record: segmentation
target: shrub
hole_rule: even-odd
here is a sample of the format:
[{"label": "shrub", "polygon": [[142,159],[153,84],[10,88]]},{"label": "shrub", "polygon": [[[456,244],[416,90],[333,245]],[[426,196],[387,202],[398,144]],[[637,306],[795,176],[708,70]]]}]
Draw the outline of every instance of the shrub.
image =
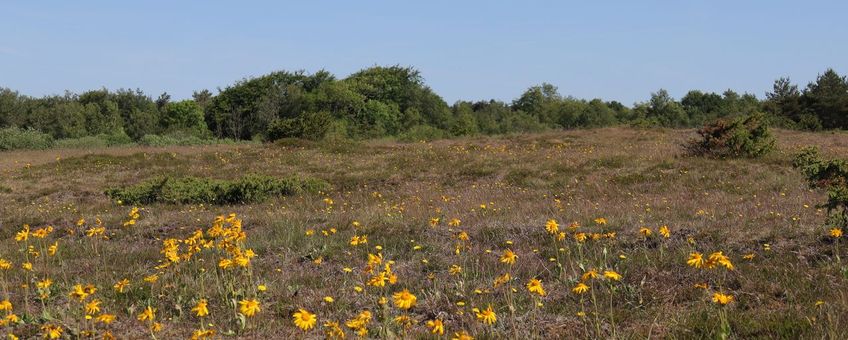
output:
[{"label": "shrub", "polygon": [[107,140],[99,136],[84,136],[86,137],[72,138],[60,139],[55,142],[55,147],[60,148],[100,148],[109,146]]},{"label": "shrub", "polygon": [[37,150],[49,148],[53,146],[53,138],[48,134],[31,129],[21,129],[16,127],[0,128],[0,151],[9,150],[26,149]]},{"label": "shrub", "polygon": [[683,146],[690,155],[724,158],[729,157],[733,158],[746,157],[754,158],[762,156],[774,150],[775,140],[768,128],[764,115],[756,113],[751,115],[745,115],[730,119],[720,119],[701,128],[696,132],[700,135],[700,139],[692,139]]},{"label": "shrub", "polygon": [[167,177],[157,177],[129,187],[108,189],[104,193],[111,198],[127,204],[144,204],[157,202],[175,204],[179,203],[232,204],[259,202],[272,197],[284,196],[308,192],[317,192],[328,188],[329,184],[322,180],[311,178],[303,178],[292,176],[283,179],[261,175],[249,175],[236,180],[220,180],[192,177],[177,178]]},{"label": "shrub", "polygon": [[848,225],[848,160],[840,159],[823,159],[820,154],[818,148],[813,147],[809,147],[804,149],[794,158],[793,163],[794,167],[798,168],[806,177],[809,182],[811,187],[824,189],[827,191],[828,201],[821,206],[827,209],[828,215],[827,223],[836,226],[844,226]]},{"label": "shrub", "polygon": [[405,132],[398,136],[398,140],[406,142],[432,141],[433,140],[445,138],[447,134],[445,131],[429,125],[416,125]]},{"label": "shrub", "polygon": [[[192,134],[182,133],[172,133],[165,135],[144,135],[138,143],[141,145],[157,147],[178,145],[179,146],[192,146],[201,145],[224,144],[233,144],[237,143],[235,140],[227,139],[202,138]],[[246,143],[249,141],[240,141],[238,143]]]}]

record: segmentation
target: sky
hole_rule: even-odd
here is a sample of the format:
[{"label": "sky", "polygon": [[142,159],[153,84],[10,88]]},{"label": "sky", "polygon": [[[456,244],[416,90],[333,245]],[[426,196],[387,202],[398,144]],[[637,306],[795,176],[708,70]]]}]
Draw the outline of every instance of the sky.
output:
[{"label": "sky", "polygon": [[546,81],[558,87],[560,94],[589,99],[617,100],[626,104],[647,100],[651,93],[663,87],[678,99],[691,89],[719,92],[729,88],[763,97],[776,78],[786,76],[803,86],[830,67],[842,74],[848,73],[848,1],[558,1],[438,0],[416,1],[85,1],[0,1],[0,86],[37,96],[98,89],[139,88],[154,97],[166,90],[175,99],[189,98],[194,90],[222,88],[238,80],[279,70],[329,71],[341,78],[363,68],[378,65],[413,66],[421,72],[427,84],[449,103],[459,100],[514,99],[529,87]]}]

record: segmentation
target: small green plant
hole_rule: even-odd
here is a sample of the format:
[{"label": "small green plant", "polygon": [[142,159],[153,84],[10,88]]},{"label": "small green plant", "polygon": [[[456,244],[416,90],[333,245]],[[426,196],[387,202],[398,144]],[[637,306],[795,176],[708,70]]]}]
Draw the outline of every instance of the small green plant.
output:
[{"label": "small green plant", "polygon": [[821,156],[818,148],[814,147],[809,147],[804,149],[794,158],[793,165],[805,175],[809,182],[811,187],[823,189],[827,191],[828,198],[826,203],[821,206],[827,209],[828,215],[827,223],[831,226],[836,227],[843,227],[848,225],[848,160],[840,159],[825,159]]},{"label": "small green plant", "polygon": [[721,119],[706,125],[697,132],[701,138],[691,140],[684,145],[685,150],[691,155],[721,158],[756,158],[767,154],[775,149],[775,140],[770,132],[764,115],[756,113],[749,115],[741,116],[731,119]]},{"label": "small green plant", "polygon": [[236,180],[221,180],[192,177],[177,178],[167,177],[157,177],[129,187],[108,189],[104,193],[111,198],[126,204],[144,204],[157,202],[174,204],[181,203],[232,204],[259,202],[272,197],[292,195],[307,192],[316,192],[325,190],[330,186],[324,180],[292,176],[280,179],[275,177],[260,175],[249,175]]}]

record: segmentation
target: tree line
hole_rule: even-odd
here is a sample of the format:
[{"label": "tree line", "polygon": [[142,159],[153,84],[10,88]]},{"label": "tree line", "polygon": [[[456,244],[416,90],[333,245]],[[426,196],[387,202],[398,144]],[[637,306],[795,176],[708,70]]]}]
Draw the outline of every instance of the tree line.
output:
[{"label": "tree line", "polygon": [[639,126],[694,127],[721,118],[758,112],[766,114],[771,124],[779,127],[814,130],[829,129],[848,129],[848,80],[830,68],[801,89],[787,78],[780,78],[762,100],[751,94],[739,94],[729,89],[721,94],[694,90],[677,100],[664,90],[653,92],[648,100],[628,106],[616,101],[588,100],[561,95],[555,86],[547,83],[531,87],[511,102],[495,101],[458,101],[451,106],[426,85],[419,71],[411,67],[395,66],[376,66],[359,71],[341,80],[324,70],[313,73],[281,71],[238,81],[214,93],[208,90],[195,91],[191,99],[175,101],[166,93],[154,98],[139,90],[121,89],[113,91],[105,89],[36,98],[0,87],[0,127],[36,130],[58,139],[90,136],[117,135],[136,141],[151,135],[179,135],[203,138],[225,138],[239,140],[273,140],[290,137],[320,139],[329,136],[360,139],[390,136],[414,140],[467,135],[539,131],[549,129],[569,129],[623,124]]}]

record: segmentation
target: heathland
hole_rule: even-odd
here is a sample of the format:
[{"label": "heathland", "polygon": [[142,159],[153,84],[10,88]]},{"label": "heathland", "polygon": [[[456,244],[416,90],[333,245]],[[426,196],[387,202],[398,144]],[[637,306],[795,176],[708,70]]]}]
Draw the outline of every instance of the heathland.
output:
[{"label": "heathland", "polygon": [[691,130],[619,128],[595,129],[418,142],[280,139],[277,143],[156,147],[126,147],[0,152],[0,275],[4,332],[21,338],[63,336],[138,338],[242,337],[246,338],[389,337],[562,338],[846,338],[847,310],[845,248],[826,222],[826,192],[811,188],[792,160],[804,146],[817,146],[830,159],[848,154],[848,133],[775,130],[776,151],[759,158],[722,159],[687,156],[680,145],[696,134]]}]

